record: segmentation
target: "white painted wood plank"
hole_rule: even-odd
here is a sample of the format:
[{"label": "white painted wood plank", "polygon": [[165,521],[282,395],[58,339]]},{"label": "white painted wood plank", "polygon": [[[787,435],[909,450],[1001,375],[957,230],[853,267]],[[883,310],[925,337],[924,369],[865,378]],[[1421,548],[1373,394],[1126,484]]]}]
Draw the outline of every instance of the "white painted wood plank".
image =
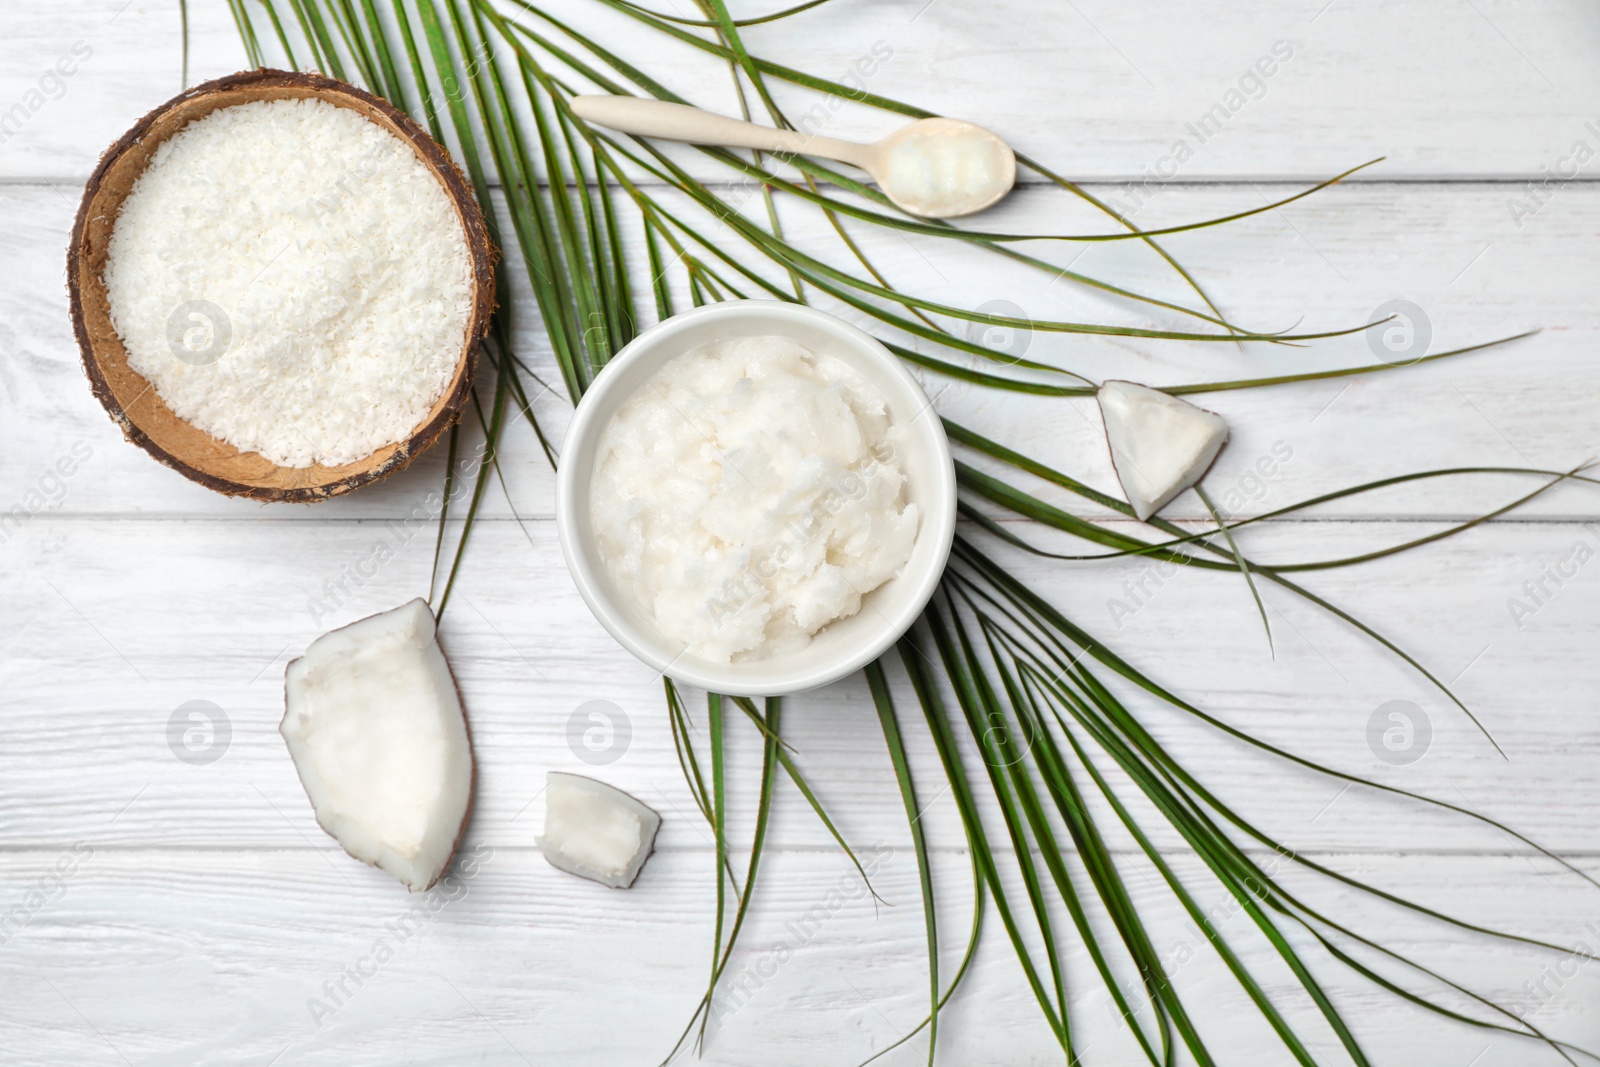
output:
[{"label": "white painted wood plank", "polygon": [[[93,850],[59,888],[45,874],[61,859],[57,853],[0,854],[0,901],[13,908],[40,886],[47,898],[0,950],[0,1041],[17,1067],[60,1063],[307,1064],[656,1062],[672,1045],[703,989],[711,930],[709,852],[659,852],[630,892],[609,891],[556,872],[538,854],[485,841],[473,876],[429,894],[440,906],[427,920],[403,918],[421,901],[370,869],[331,869],[326,855],[303,850],[253,854]],[[926,1010],[925,945],[914,864],[908,852],[884,850],[874,882],[894,907],[874,908],[831,855],[772,852],[703,1057],[711,1064],[859,1062],[913,1028]],[[1600,980],[1571,956],[1501,945],[1419,921],[1347,891],[1313,893],[1308,898],[1528,1017],[1551,1033],[1594,1047],[1600,1037],[1592,1007]],[[1595,942],[1592,887],[1543,883],[1516,858],[1379,856],[1361,860],[1358,874],[1434,905],[1564,945]],[[1131,863],[1128,883],[1200,1031],[1227,1062],[1281,1063],[1285,1053],[1164,891]],[[1376,1064],[1556,1062],[1535,1046],[1429,1016],[1368,988],[1295,937]],[[1059,1059],[992,912],[974,971],[943,1017],[939,1052],[949,1062],[1051,1063]],[[1317,1055],[1342,1063],[1334,1038],[1240,914],[1203,885],[1192,858],[1174,864],[1230,940]],[[1131,1062],[1139,1056],[1075,937],[1062,939],[1078,1045],[1093,1062]],[[945,855],[936,864],[945,936],[944,973],[953,974],[969,921],[970,889],[963,856]],[[922,1063],[926,1046],[914,1041],[886,1062]],[[373,950],[381,940],[394,955],[378,963]],[[366,975],[359,986],[342,972],[359,967]],[[313,1017],[312,998],[333,1009]],[[346,995],[323,989],[343,979]]]},{"label": "white painted wood plank", "polygon": [[[1231,315],[1262,328],[1336,329],[1364,322],[1386,301],[1403,298],[1425,310],[1435,352],[1542,326],[1545,333],[1501,350],[1375,376],[1206,396],[1199,400],[1230,418],[1234,440],[1207,481],[1218,501],[1231,495],[1246,514],[1390,475],[1455,465],[1571,467],[1600,451],[1595,412],[1600,402],[1600,322],[1591,299],[1599,278],[1590,235],[1600,223],[1600,188],[1571,188],[1520,232],[1505,213],[1503,185],[1337,187],[1277,214],[1183,237],[1172,244]],[[24,268],[0,296],[0,342],[9,358],[0,373],[0,389],[16,417],[0,420],[0,511],[25,503],[68,513],[346,518],[407,515],[443,482],[443,450],[380,486],[312,508],[228,501],[189,483],[124,443],[86,387],[67,317],[60,266],[76,193],[57,185],[0,188],[0,210],[15,223],[0,234],[0,246]],[[1124,377],[1160,384],[1287,373],[1305,368],[1369,364],[1375,359],[1365,334],[1319,342],[1309,349],[1113,339],[1034,333],[1025,354],[1099,378]],[[1182,326],[1178,317],[1152,318],[1031,271],[1003,269],[967,248],[873,232],[861,242],[888,277],[930,298],[970,308],[1003,298],[1029,317]],[[942,412],[1106,491],[1117,492],[1092,401],[1019,397],[925,375]],[[1526,481],[1484,478],[1432,483],[1331,505],[1323,513],[1351,517],[1464,516],[1498,507],[1529,487]],[[549,516],[554,480],[530,430],[518,426],[509,434],[502,459],[516,510],[527,516]],[[517,260],[511,253],[515,320],[525,355],[558,392],[541,397],[535,411],[558,440],[569,412]],[[1073,266],[1157,295],[1183,297],[1160,262],[1130,246],[1097,246]],[[1168,193],[1150,211],[1162,220],[1194,219],[1261,202],[1248,186]],[[1069,211],[1066,195],[1041,190],[1018,194],[1002,213],[1004,223],[1037,227]],[[1530,507],[1528,514],[1595,517],[1600,500],[1592,490],[1560,490]],[[819,216],[791,213],[793,239],[830,257],[844,255]],[[48,470],[81,441],[94,455],[60,487]],[[1261,486],[1250,472],[1280,442],[1294,454]],[[1204,514],[1193,495],[1174,505],[1178,515]],[[510,514],[501,492],[488,496],[489,514]],[[1082,512],[1084,503],[1056,494],[1050,498]]]},{"label": "white painted wood plank", "polygon": [[[1382,155],[1386,177],[1544,177],[1543,167],[1571,172],[1575,141],[1599,148],[1600,77],[1586,60],[1600,38],[1600,20],[1581,1],[1494,0],[1466,9],[1451,0],[1396,4],[1365,0],[1184,4],[1150,10],[1096,0],[1044,15],[1024,0],[975,7],[945,0],[835,0],[823,10],[746,31],[746,42],[761,55],[822,76],[843,79],[862,58],[879,64],[865,80],[871,91],[984,123],[1075,178],[1141,182],[1153,174],[1188,180],[1224,178],[1315,179]],[[180,90],[180,41],[176,5],[145,0],[15,0],[8,8],[0,55],[0,112],[25,108],[0,150],[0,177],[85,177],[101,151],[143,113]],[[725,69],[687,45],[666,41],[598,5],[565,3],[551,9],[646,68],[661,82],[705,106],[737,112]],[[192,4],[191,81],[216,76],[246,65],[225,4]],[[830,134],[871,137],[887,132],[895,120],[849,106],[827,123]],[[47,73],[80,42],[93,54],[59,83]],[[798,117],[819,99],[780,89],[780,101]],[[264,38],[271,29],[253,6]]]},{"label": "white painted wood plank", "polygon": [[[0,506],[45,503],[1,548],[0,904],[9,914],[75,840],[97,850],[57,899],[0,946],[0,1043],[9,1062],[482,1062],[646,1060],[663,1054],[699,993],[710,930],[709,855],[673,758],[655,681],[609,642],[573,594],[551,540],[549,470],[520,430],[506,461],[512,499],[533,523],[485,522],[443,631],[473,711],[483,768],[473,840],[498,850],[460,899],[319,1031],[305,1000],[363,954],[406,901],[388,879],[339,855],[315,827],[275,732],[281,664],[318,631],[424,590],[431,547],[416,536],[332,614],[314,619],[307,604],[394,534],[378,520],[409,514],[441,478],[439,455],[382,487],[320,508],[265,508],[206,495],[117,440],[78,373],[60,287],[62,248],[80,182],[105,144],[179,85],[176,7],[166,3],[19,1],[0,19],[0,116],[24,103],[27,121],[0,143],[0,239],[12,282],[0,296]],[[1080,178],[1136,179],[1280,37],[1295,53],[1175,178],[1302,180],[1387,152],[1386,177],[1523,178],[1560,165],[1600,110],[1592,9],[1576,3],[1474,2],[1192,5],[1160,12],[1090,3],[1044,26],[1030,6],[835,2],[786,26],[749,31],[758,51],[828,73],[883,41],[894,51],[872,88],[986,122]],[[1307,582],[1392,633],[1453,681],[1511,753],[1504,764],[1445,702],[1370,644],[1270,590],[1280,654],[1271,662],[1238,579],[1180,574],[1124,619],[1112,612],[1141,567],[1016,564],[1048,597],[1161,680],[1259,736],[1389,783],[1431,792],[1499,816],[1594,865],[1593,591],[1587,566],[1518,627],[1507,603],[1594,530],[1559,518],[1594,519],[1593,494],[1563,491],[1530,511],[1542,524],[1504,524],[1372,568],[1314,576]],[[1251,511],[1362,479],[1444,463],[1569,464],[1595,451],[1594,191],[1569,184],[1519,227],[1508,202],[1521,186],[1482,183],[1345,188],[1258,221],[1172,241],[1228,310],[1253,324],[1347,325],[1393,297],[1425,308],[1439,348],[1539,324],[1548,332],[1512,351],[1400,375],[1214,398],[1236,432],[1210,487],[1244,492]],[[711,1062],[809,1063],[865,1058],[921,1017],[922,928],[899,802],[859,680],[791,702],[788,733],[851,840],[896,849],[875,878],[894,909],[846,903],[712,1037]],[[1152,730],[1244,814],[1345,871],[1472,918],[1567,944],[1585,936],[1594,893],[1488,832],[1286,770],[1144,702]],[[567,745],[568,717],[587,699],[613,700],[632,720],[628,752],[595,772],[664,808],[663,848],[633,894],[612,894],[556,874],[532,850],[546,769],[590,770]],[[1507,950],[1336,894],[1321,899],[1572,1039],[1597,1045],[1591,973],[1568,958]],[[766,881],[735,969],[765,967],[795,920],[851,882],[843,860],[787,787],[780,799]],[[941,1045],[949,1061],[1059,1062],[1008,950],[993,928],[970,987],[954,1004]],[[1019,301],[1030,315],[1099,316],[1115,310],[927,245],[876,239],[868,247],[890,276],[950,302]],[[948,413],[1112,489],[1090,406],[1001,399],[957,387],[939,399]],[[1335,996],[1379,1062],[1527,1063],[1535,1050],[1432,1021],[1330,975]],[[1094,373],[1160,380],[1250,373],[1300,356],[1034,337],[1030,351]],[[1282,1056],[1216,967],[1195,961],[1178,978],[1229,1062],[1268,1062]],[[1274,558],[1304,558],[1417,535],[1436,527],[1402,522],[1322,522],[1258,530],[1244,543]],[[1395,519],[1465,514],[1503,502],[1510,485],[1435,488],[1328,510],[1333,517]],[[218,763],[186,765],[167,746],[170,714],[192,698],[224,706],[234,734]],[[1421,762],[1389,767],[1369,747],[1368,722],[1392,698],[1418,703],[1435,734]],[[1241,186],[1166,191],[1137,213],[1148,224],[1216,214],[1276,192]],[[1066,939],[1083,1039],[1110,1063],[1129,1058],[1079,951]],[[224,4],[193,5],[196,81],[243,65]],[[731,106],[721,71],[648,40],[668,84],[712,106]],[[992,217],[1016,229],[1078,226],[1063,197],[1032,189]],[[939,856],[948,969],[965,922],[962,856]],[[1105,247],[1075,264],[1170,294],[1136,249]],[[1247,470],[1279,440],[1295,453],[1258,495]],[[936,845],[961,843],[948,798],[931,797],[927,821]],[[79,40],[92,50],[60,92],[40,77]],[[1193,939],[1169,904],[1147,903],[1164,947]],[[939,773],[901,691],[919,781]],[[82,440],[92,453],[59,487],[45,472]],[[737,775],[735,831],[748,834],[754,773]],[[1359,337],[1308,354],[1335,364],[1367,358]],[[829,133],[878,133],[883,123],[846,109]],[[1302,1003],[1290,1015],[1321,1054],[1335,1051]],[[734,759],[753,771],[754,734],[737,729]],[[543,339],[524,329],[525,350],[547,371]],[[792,233],[814,240],[817,222],[786,213]],[[563,402],[546,396],[540,413],[559,431]],[[1098,189],[1136,202],[1140,188]]]},{"label": "white painted wood plank", "polygon": [[[432,550],[425,533],[401,545],[391,526],[350,523],[56,521],[41,517],[0,556],[0,580],[9,591],[0,679],[7,707],[0,759],[0,842],[56,847],[117,815],[103,840],[128,845],[292,848],[322,840],[277,733],[283,665],[321,631],[425,593]],[[1314,608],[1267,586],[1278,656],[1271,660],[1251,600],[1237,576],[1196,572],[1163,578],[1130,561],[1078,566],[1003,556],[1032,587],[1150,676],[1253,735],[1345,771],[1484,811],[1563,851],[1600,852],[1592,811],[1600,792],[1592,756],[1600,731],[1592,715],[1595,571],[1591,561],[1531,615],[1514,619],[1507,602],[1581,540],[1600,556],[1600,530],[1563,524],[1493,525],[1407,555],[1358,568],[1305,576],[1305,584],[1392,636],[1457,688],[1510,755],[1502,762],[1462,714],[1389,654]],[[673,752],[659,680],[606,636],[571,588],[549,522],[482,524],[440,631],[469,706],[480,767],[475,824],[498,839],[531,845],[543,821],[541,793],[546,770],[589,770],[569,731],[589,729],[585,703],[609,700],[630,723],[614,760],[595,771],[665,813],[664,844],[677,848],[706,842]],[[1122,687],[1154,734],[1241,813],[1300,849],[1501,849],[1507,842],[1491,829],[1291,769]],[[861,678],[788,701],[785,730],[813,783],[851,840],[905,839],[904,813]],[[1422,535],[1433,526],[1307,522],[1240,535],[1246,548],[1269,560],[1322,559]],[[934,842],[957,847],[963,838],[916,704],[902,687],[899,699]],[[221,707],[232,733],[217,762],[194,766],[177,759],[168,728],[181,707],[198,700]],[[1411,765],[1389,765],[1373,746],[1368,726],[1390,700],[1411,701],[1432,739],[1416,738]],[[740,719],[732,726],[738,832],[748,835],[759,766],[759,735]],[[772,833],[776,844],[826,848],[831,840],[787,785]]]}]

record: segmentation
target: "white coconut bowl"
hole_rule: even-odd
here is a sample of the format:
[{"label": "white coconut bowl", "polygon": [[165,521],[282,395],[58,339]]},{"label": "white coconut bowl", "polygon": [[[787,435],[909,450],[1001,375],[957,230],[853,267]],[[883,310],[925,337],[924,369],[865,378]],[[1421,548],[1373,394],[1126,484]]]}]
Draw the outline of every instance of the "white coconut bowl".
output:
[{"label": "white coconut bowl", "polygon": [[[760,696],[794,694],[845,678],[883,654],[910,628],[935,592],[950,554],[955,526],[956,485],[949,445],[937,412],[901,360],[866,333],[833,316],[802,305],[762,300],[722,302],[677,315],[641,333],[602,370],[582,399],[564,440],[557,479],[557,521],[561,547],[577,588],[598,620],[624,648],[654,669],[682,683],[725,694]],[[590,492],[602,434],[619,408],[669,360],[709,341],[752,336],[784,336],[813,351],[840,359],[867,379],[884,397],[891,423],[906,433],[901,461],[906,475],[905,498],[918,506],[920,524],[911,555],[902,572],[867,595],[859,612],[821,629],[803,649],[765,659],[721,664],[687,653],[682,643],[669,638],[614,588],[596,542],[591,519]]]}]

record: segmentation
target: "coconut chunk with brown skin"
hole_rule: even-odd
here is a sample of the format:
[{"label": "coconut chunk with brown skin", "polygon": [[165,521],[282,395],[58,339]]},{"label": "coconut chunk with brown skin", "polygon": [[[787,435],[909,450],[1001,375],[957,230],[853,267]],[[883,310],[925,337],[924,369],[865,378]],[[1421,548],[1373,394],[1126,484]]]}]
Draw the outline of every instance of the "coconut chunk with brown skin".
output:
[{"label": "coconut chunk with brown skin", "polygon": [[387,871],[415,892],[435,885],[449,865],[466,824],[472,798],[474,763],[467,723],[452,673],[436,639],[434,618],[426,602],[418,598],[392,610],[371,616],[318,637],[286,670],[286,710],[280,729],[320,825],[352,856]]},{"label": "coconut chunk with brown skin", "polygon": [[552,771],[547,776],[545,828],[537,842],[545,858],[558,869],[617,889],[630,887],[651,852],[661,816],[630,795],[611,786],[583,776]]},{"label": "coconut chunk with brown skin", "polygon": [[1140,521],[1148,520],[1180,493],[1198,483],[1228,440],[1228,426],[1221,416],[1154,389],[1128,381],[1106,381],[1097,393],[1114,468],[1128,501]]}]

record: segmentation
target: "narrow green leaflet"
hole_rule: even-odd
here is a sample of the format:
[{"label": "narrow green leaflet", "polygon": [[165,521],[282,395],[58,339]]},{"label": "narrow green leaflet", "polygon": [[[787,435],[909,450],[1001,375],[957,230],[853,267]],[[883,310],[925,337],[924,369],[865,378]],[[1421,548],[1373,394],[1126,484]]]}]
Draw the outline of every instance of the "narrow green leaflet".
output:
[{"label": "narrow green leaflet", "polygon": [[[963,525],[945,581],[924,617],[866,677],[916,862],[927,960],[926,1016],[874,1058],[917,1039],[937,1062],[945,1007],[970,972],[991,905],[1049,1035],[1069,1065],[1100,1060],[1074,1029],[1073,997],[1091,983],[1107,996],[1149,1064],[1239,1062],[1192,1006],[1147,923],[1149,892],[1162,891],[1187,916],[1290,1063],[1326,1062],[1314,1049],[1337,1047],[1341,1062],[1383,1061],[1382,1049],[1364,1049],[1326,986],[1330,965],[1369,992],[1496,1033],[1519,1035],[1568,1063],[1591,1053],[1550,1036],[1503,1005],[1291,892],[1256,854],[1467,935],[1565,954],[1563,946],[1483,926],[1404,899],[1305,856],[1262,831],[1156,740],[1147,717],[1182,715],[1281,761],[1286,774],[1324,776],[1493,827],[1600,889],[1595,878],[1520,833],[1468,808],[1327,768],[1220,721],[1133,665],[1012,574],[995,555],[1020,549],[1069,567],[1135,556],[1242,575],[1265,625],[1264,588],[1283,590],[1351,625],[1472,711],[1399,644],[1289,577],[1409,552],[1499,518],[1558,485],[1597,485],[1586,472],[1464,467],[1398,474],[1234,521],[1202,495],[1213,521],[1191,530],[1157,519],[1136,535],[1126,503],[1049,464],[946,418],[957,453]],[[1017,359],[965,337],[959,323],[1146,341],[1258,342],[1262,360],[1294,359],[1251,378],[1161,385],[1176,396],[1404,370],[1398,366],[1310,367],[1300,345],[1369,328],[1306,332],[1257,330],[1226,314],[1159,240],[1230,223],[1312,195],[1372,164],[1362,164],[1271,204],[1147,231],[1042,162],[1019,156],[1022,169],[1104,216],[1104,232],[1009,233],[906,216],[863,180],[809,157],[700,150],[724,175],[709,181],[651,143],[587,126],[570,109],[572,94],[600,90],[685,103],[650,69],[655,55],[583,33],[573,6],[521,0],[225,0],[251,63],[309,67],[358,82],[416,116],[462,165],[502,254],[518,257],[529,292],[514,294],[509,269],[498,272],[498,304],[468,425],[451,432],[430,600],[445,611],[492,481],[510,498],[499,460],[523,421],[553,465],[557,457],[535,410],[549,379],[573,401],[644,324],[691,303],[756,296],[843,306],[910,365],[975,387],[1069,403],[1093,395],[1097,382],[1062,362]],[[753,902],[781,778],[791,783],[865,881],[866,873],[780,729],[785,705],[708,693],[703,721],[671,679],[663,679],[664,706],[687,791],[713,836],[714,930],[703,995],[668,1057],[701,1043]],[[1431,480],[1508,474],[1540,479],[1536,487],[1488,513],[1373,551],[1326,560],[1272,561],[1245,553],[1240,529],[1369,492]],[[762,25],[839,16],[822,0],[736,15],[725,0],[697,0],[691,16],[631,0],[574,0],[631,20],[641,39],[692,47],[731,82],[742,107],[789,126],[776,90],[844,97],[899,117],[928,117],[927,110],[773,62],[750,49]],[[1104,295],[1130,317],[1121,322],[1024,319],[969,310],[898,284],[867,257],[867,236],[885,233],[935,249],[960,246]],[[1063,243],[1129,242],[1181,282],[1191,307],[1053,261]],[[936,866],[956,850],[972,873],[971,919],[960,964],[945,985]],[[733,861],[728,799],[734,776],[759,775],[754,829],[742,871]],[[517,295],[530,296],[555,367],[543,378],[510,326]],[[800,243],[781,224],[791,210],[819,212],[836,247]],[[962,849],[936,848],[926,809],[935,806],[959,819]],[[1041,480],[1118,521],[1081,516],[1034,494]],[[1032,542],[1040,526],[1085,541],[1089,552],[1047,552]],[[729,725],[761,737],[759,766],[731,757]],[[1201,901],[1220,892],[1248,919],[1223,930]],[[1417,364],[1488,353],[1530,331],[1426,356]],[[1288,1021],[1288,1007],[1314,1010],[1320,1033],[1301,1036]],[[1183,848],[1167,854],[1146,825],[1159,819],[1180,836]],[[481,461],[466,480],[467,438],[482,434]],[[1126,874],[1136,859],[1157,875],[1144,890]],[[917,752],[938,762],[931,783],[912,770]]]}]

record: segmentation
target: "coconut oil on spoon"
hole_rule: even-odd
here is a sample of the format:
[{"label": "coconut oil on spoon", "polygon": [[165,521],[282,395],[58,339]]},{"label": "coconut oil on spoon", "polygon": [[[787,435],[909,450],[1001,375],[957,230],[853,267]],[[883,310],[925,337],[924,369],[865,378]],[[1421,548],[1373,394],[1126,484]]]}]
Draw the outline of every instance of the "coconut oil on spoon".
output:
[{"label": "coconut oil on spoon", "polygon": [[1013,150],[995,133],[974,124],[947,118],[931,118],[915,121],[874,143],[866,144],[766,127],[729,118],[684,105],[625,96],[587,95],[573,98],[573,112],[584,120],[626,133],[703,144],[809,155],[841,161],[866,171],[895,205],[910,214],[931,218],[949,218],[975,213],[995,204],[1010,191],[1015,181],[1016,165]]}]

